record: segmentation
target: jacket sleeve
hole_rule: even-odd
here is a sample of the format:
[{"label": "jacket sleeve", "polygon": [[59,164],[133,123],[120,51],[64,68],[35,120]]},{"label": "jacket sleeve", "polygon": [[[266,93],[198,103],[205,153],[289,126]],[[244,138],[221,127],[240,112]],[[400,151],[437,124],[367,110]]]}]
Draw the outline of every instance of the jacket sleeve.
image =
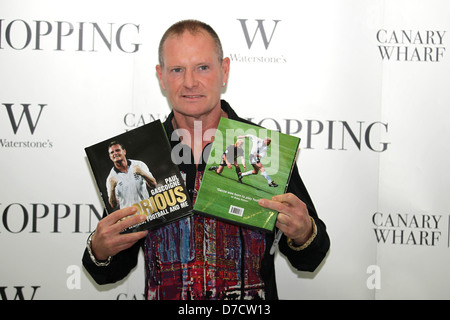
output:
[{"label": "jacket sleeve", "polygon": [[313,272],[320,264],[325,257],[330,247],[330,240],[324,222],[319,218],[312,201],[300,176],[298,170],[297,165],[295,165],[291,176],[288,191],[294,194],[307,205],[309,215],[313,218],[317,228],[317,234],[315,238],[308,247],[300,251],[296,251],[290,248],[287,243],[287,238],[284,234],[279,243],[279,249],[288,259],[294,268],[301,271],[308,271]]},{"label": "jacket sleeve", "polygon": [[124,250],[113,256],[109,265],[107,266],[97,266],[91,259],[86,247],[82,259],[83,265],[88,273],[89,273],[96,283],[101,285],[104,284],[113,283],[121,280],[126,277],[131,270],[137,265],[138,255],[140,249],[143,243],[144,239],[142,239],[128,249]]}]

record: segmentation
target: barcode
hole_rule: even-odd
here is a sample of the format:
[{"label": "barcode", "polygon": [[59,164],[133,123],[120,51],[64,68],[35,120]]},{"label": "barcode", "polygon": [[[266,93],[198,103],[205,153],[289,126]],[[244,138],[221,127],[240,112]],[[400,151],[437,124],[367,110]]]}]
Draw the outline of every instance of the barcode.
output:
[{"label": "barcode", "polygon": [[230,205],[229,213],[235,215],[240,216],[242,217],[244,212],[244,208],[237,207],[232,205]]}]

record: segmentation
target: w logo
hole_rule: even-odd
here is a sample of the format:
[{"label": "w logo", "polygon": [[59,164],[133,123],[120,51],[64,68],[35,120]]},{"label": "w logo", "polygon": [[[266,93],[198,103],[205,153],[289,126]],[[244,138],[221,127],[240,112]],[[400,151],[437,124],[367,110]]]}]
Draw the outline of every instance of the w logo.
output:
[{"label": "w logo", "polygon": [[[25,116],[26,121],[31,132],[33,135],[36,128],[43,110],[46,105],[44,104],[37,105],[40,107],[39,111],[34,120],[30,111],[30,104],[21,104],[22,108],[22,112],[19,111],[20,115],[17,121],[17,110],[15,115],[13,111],[13,104],[3,104],[6,108],[10,121],[14,134],[16,134]],[[20,110],[20,107],[17,108]]]},{"label": "w logo", "polygon": [[247,19],[237,19],[241,24],[247,44],[249,49],[250,49],[252,45],[259,30],[260,33],[266,50],[267,50],[273,37],[275,31],[278,24],[281,20],[273,20],[274,22],[274,26],[271,32],[270,37],[268,39],[267,34],[263,22],[266,20],[256,19],[257,25],[255,32],[254,31],[253,36],[250,40],[250,37],[246,22],[247,22]]},{"label": "w logo", "polygon": [[[16,294],[14,298],[14,300],[24,300],[26,299],[24,294],[23,291],[24,287],[22,286],[15,286]],[[2,287],[4,286],[0,287],[0,300],[8,300],[6,289],[8,289],[8,287]],[[30,300],[33,300],[35,296],[37,289],[41,287],[39,286],[31,286],[32,290],[32,292]]]}]

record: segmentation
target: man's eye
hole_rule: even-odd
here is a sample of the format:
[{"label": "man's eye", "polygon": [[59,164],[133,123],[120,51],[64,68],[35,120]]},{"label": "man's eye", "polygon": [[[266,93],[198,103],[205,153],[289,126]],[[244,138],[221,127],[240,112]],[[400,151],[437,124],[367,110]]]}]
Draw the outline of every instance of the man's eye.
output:
[{"label": "man's eye", "polygon": [[178,73],[182,72],[182,68],[173,68],[171,71],[174,73]]},{"label": "man's eye", "polygon": [[201,66],[200,65],[199,70],[204,71],[208,70],[210,68],[206,65],[202,65],[204,66]]}]

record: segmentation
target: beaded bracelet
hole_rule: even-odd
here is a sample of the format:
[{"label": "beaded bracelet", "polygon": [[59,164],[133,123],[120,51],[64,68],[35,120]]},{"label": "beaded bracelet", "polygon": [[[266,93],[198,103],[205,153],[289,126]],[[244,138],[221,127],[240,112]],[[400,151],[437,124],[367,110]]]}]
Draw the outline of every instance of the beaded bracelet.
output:
[{"label": "beaded bracelet", "polygon": [[310,217],[312,222],[313,228],[313,233],[309,239],[303,244],[300,246],[296,246],[293,240],[289,238],[287,238],[287,243],[290,248],[296,251],[300,251],[305,249],[306,248],[312,243],[315,238],[317,234],[317,227],[313,218],[311,217]]},{"label": "beaded bracelet", "polygon": [[87,243],[87,249],[90,257],[92,261],[96,266],[100,267],[104,267],[109,265],[112,259],[112,256],[110,256],[104,261],[98,261],[95,257],[92,251],[91,245],[92,237],[95,231],[93,232],[92,232],[88,238]]}]

